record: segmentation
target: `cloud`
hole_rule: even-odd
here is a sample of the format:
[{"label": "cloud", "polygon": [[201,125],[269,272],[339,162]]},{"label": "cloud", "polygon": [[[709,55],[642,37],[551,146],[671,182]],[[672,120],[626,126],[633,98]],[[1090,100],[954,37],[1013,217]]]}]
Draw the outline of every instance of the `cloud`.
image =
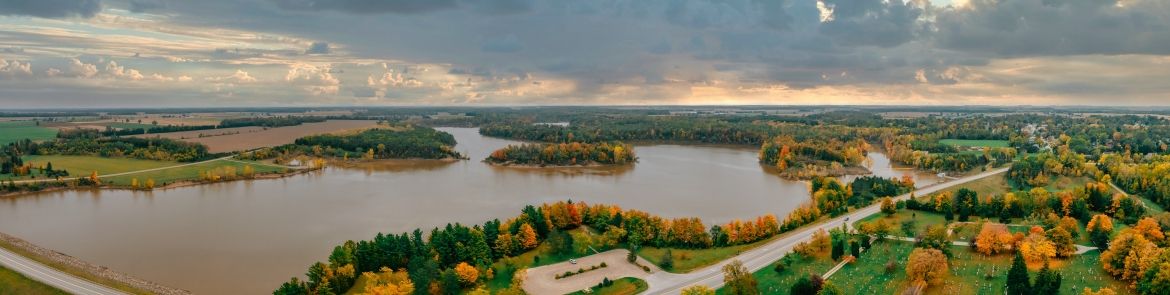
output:
[{"label": "cloud", "polygon": [[211,81],[217,82],[234,83],[248,83],[257,82],[258,80],[252,76],[247,72],[237,69],[233,74],[225,76],[219,76],[207,77],[206,80]]},{"label": "cloud", "polygon": [[163,8],[167,7],[166,2],[163,2],[163,0],[130,0],[129,3],[129,11],[136,13],[141,13],[146,12],[150,10],[154,10]]},{"label": "cloud", "polygon": [[1011,56],[1073,55],[1082,54],[1170,54],[1170,2],[1162,0],[1065,0],[1061,1],[1015,0],[971,0],[960,8],[944,10],[937,15],[935,40],[939,47],[970,52]]},{"label": "cloud", "polygon": [[100,0],[0,0],[0,15],[24,15],[48,18],[56,18],[77,17],[90,18],[97,14],[101,9],[102,5]]},{"label": "cloud", "polygon": [[452,0],[271,0],[283,8],[293,10],[313,10],[322,11],[327,10],[359,14],[371,14],[388,13],[407,14],[432,12],[456,7],[456,2]]},{"label": "cloud", "polygon": [[0,57],[0,79],[20,79],[31,78],[33,77],[33,73],[31,69],[31,64],[28,62],[22,62],[14,60],[10,62]]},{"label": "cloud", "polygon": [[831,14],[824,16],[820,16],[824,21],[820,28],[821,33],[832,37],[841,44],[848,45],[867,45],[889,47],[900,45],[914,39],[917,32],[923,29],[920,22],[924,9],[920,3],[930,4],[927,2],[904,2],[900,0],[887,1],[877,0],[820,0]]},{"label": "cloud", "polygon": [[481,50],[485,52],[496,53],[514,53],[522,50],[523,46],[515,34],[509,34],[502,38],[492,39],[487,41],[481,46]]},{"label": "cloud", "polygon": [[326,54],[330,53],[330,45],[325,42],[313,42],[305,52],[307,54]]},{"label": "cloud", "polygon": [[339,92],[341,83],[340,80],[333,76],[329,66],[319,66],[308,64],[291,64],[284,80],[293,85],[301,87],[313,95],[335,95]]}]

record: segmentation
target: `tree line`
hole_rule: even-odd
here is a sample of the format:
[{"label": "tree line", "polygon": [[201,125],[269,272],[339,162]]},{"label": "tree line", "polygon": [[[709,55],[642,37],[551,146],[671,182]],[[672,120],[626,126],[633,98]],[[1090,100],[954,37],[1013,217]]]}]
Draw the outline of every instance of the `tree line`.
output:
[{"label": "tree line", "polygon": [[574,142],[554,144],[549,143],[539,144],[528,144],[510,145],[492,152],[484,161],[491,163],[510,165],[525,165],[584,166],[597,164],[602,165],[622,165],[636,162],[637,158],[632,145],[617,142],[587,143]]},{"label": "tree line", "polygon": [[271,148],[265,148],[239,156],[245,159],[277,159],[277,162],[286,162],[290,159],[302,155],[310,155],[320,157],[331,157],[349,159],[430,159],[464,159],[463,155],[454,149],[456,141],[451,134],[426,127],[409,125],[405,126],[393,126],[386,128],[375,128],[353,133],[313,135],[299,138],[292,144]]}]

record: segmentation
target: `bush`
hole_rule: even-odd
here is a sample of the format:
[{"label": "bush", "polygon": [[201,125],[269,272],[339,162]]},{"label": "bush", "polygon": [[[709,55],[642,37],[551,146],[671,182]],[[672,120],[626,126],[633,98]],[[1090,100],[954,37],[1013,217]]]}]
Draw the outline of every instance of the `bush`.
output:
[{"label": "bush", "polygon": [[780,263],[776,263],[773,269],[776,273],[783,273],[787,270],[788,266],[784,263],[782,262],[778,262]]},{"label": "bush", "polygon": [[607,267],[608,265],[604,262],[603,261],[600,265],[600,267]]},{"label": "bush", "polygon": [[893,261],[888,261],[885,265],[884,269],[886,274],[892,274],[896,272],[897,270],[897,264]]},{"label": "bush", "polygon": [[642,265],[641,266],[641,267],[644,271],[648,273],[652,271],[651,270],[648,266]]}]

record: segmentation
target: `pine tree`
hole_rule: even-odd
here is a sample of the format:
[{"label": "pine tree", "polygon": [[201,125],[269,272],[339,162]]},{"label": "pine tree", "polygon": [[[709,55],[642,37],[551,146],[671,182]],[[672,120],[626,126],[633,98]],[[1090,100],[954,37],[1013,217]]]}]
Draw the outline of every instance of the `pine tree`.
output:
[{"label": "pine tree", "polygon": [[1033,286],[1035,294],[1059,294],[1062,277],[1059,272],[1051,269],[1046,263],[1044,267],[1037,275]]},{"label": "pine tree", "polygon": [[1030,289],[1030,280],[1024,260],[1023,256],[1017,252],[1007,275],[1006,290],[1006,294],[1011,295],[1024,295],[1032,293]]}]

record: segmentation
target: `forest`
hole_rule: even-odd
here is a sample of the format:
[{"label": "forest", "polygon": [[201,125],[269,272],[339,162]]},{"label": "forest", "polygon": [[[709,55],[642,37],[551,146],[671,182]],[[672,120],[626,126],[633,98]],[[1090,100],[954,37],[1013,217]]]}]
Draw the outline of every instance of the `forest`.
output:
[{"label": "forest", "polygon": [[[599,231],[601,242],[611,248],[624,246],[635,249],[641,246],[704,248],[750,243],[771,237],[779,233],[779,224],[774,216],[768,215],[745,221],[736,220],[722,226],[716,225],[708,229],[699,218],[683,218],[667,219],[637,210],[623,209],[615,205],[589,204],[570,201],[525,206],[518,216],[503,221],[496,219],[477,225],[451,224],[425,232],[421,229],[399,234],[378,234],[371,240],[346,242],[335,247],[326,263],[318,262],[309,267],[304,280],[294,277],[275,290],[273,294],[342,294],[350,290],[360,275],[375,280],[357,292],[376,293],[380,290],[397,290],[399,294],[458,294],[469,290],[482,289],[488,280],[496,274],[517,273],[516,266],[500,266],[494,262],[530,251],[545,243],[557,251],[571,251],[572,237],[566,231],[584,227]],[[495,290],[497,294],[524,294],[519,281],[514,280],[507,288]],[[388,279],[376,279],[383,275]],[[402,291],[408,285],[410,291]]]},{"label": "forest", "polygon": [[492,152],[484,161],[490,163],[504,165],[537,166],[581,166],[604,165],[622,165],[635,163],[637,159],[632,145],[616,142],[587,143],[574,142],[554,144],[549,143],[541,144],[528,144],[510,145]]},{"label": "forest", "polygon": [[426,127],[410,125],[402,125],[376,128],[344,134],[328,134],[307,136],[298,139],[292,144],[271,148],[261,149],[248,154],[241,154],[239,158],[255,160],[276,158],[281,163],[300,155],[370,160],[379,159],[462,159],[466,158],[453,148],[457,143],[451,134]]}]

